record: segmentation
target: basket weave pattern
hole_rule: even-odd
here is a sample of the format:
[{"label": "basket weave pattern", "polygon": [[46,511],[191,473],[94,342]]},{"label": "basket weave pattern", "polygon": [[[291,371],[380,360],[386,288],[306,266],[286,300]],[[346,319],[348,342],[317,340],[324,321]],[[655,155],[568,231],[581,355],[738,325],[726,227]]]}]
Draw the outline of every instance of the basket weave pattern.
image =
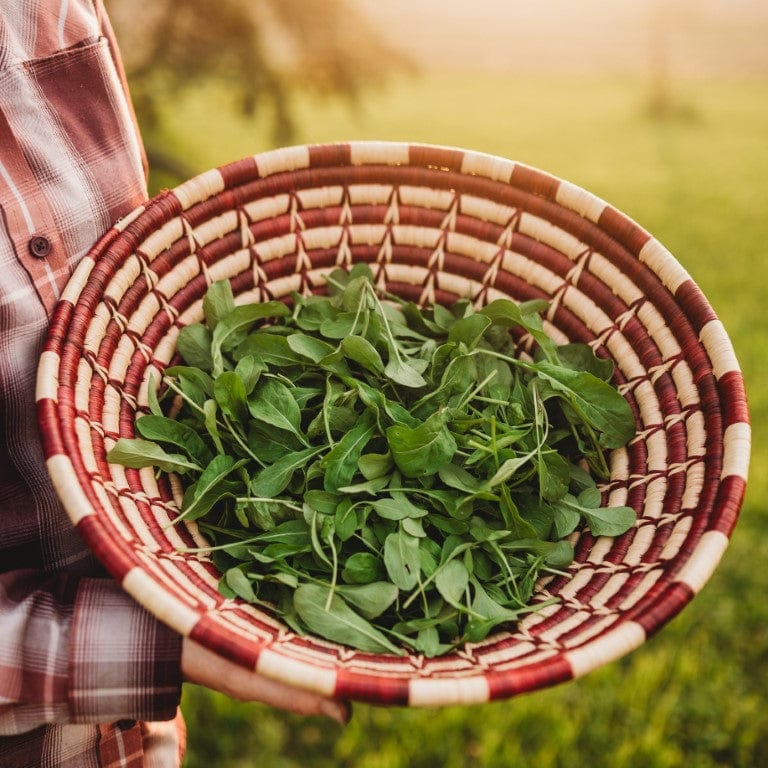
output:
[{"label": "basket weave pattern", "polygon": [[[749,455],[750,431],[742,377],[726,333],[702,293],[682,267],[654,238],[618,211],[582,189],[527,166],[475,152],[422,145],[363,142],[282,149],[258,155],[205,173],[155,198],[113,227],[81,262],[57,309],[40,363],[37,394],[42,438],[50,474],[75,525],[106,567],[139,602],[184,635],[269,676],[320,692],[384,704],[443,705],[503,698],[577,677],[634,649],[681,610],[707,581],[726,547],[743,501]],[[206,544],[194,525],[168,526],[178,512],[179,488],[152,472],[108,464],[104,456],[119,436],[133,437],[135,416],[146,410],[148,385],[173,361],[179,328],[202,319],[202,299],[210,282],[228,277],[239,304],[322,290],[324,272],[359,261],[370,262],[377,280],[389,290],[416,301],[448,303],[467,295],[479,306],[499,297],[550,300],[544,326],[557,341],[585,341],[616,363],[616,381],[635,411],[639,431],[628,447],[614,452],[603,498],[638,510],[638,526],[615,540],[575,534],[576,559],[567,576],[541,583],[535,600],[560,599],[526,618],[515,628],[441,658],[380,656],[293,634],[273,616],[217,592],[218,573],[206,555],[177,551]]]}]

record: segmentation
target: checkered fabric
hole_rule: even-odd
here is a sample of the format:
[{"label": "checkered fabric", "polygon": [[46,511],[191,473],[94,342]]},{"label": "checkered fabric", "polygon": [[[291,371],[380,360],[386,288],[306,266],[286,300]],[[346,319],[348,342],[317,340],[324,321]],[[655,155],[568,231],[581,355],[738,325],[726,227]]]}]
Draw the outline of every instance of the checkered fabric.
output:
[{"label": "checkered fabric", "polygon": [[135,603],[98,567],[61,507],[45,467],[38,437],[34,398],[35,378],[41,344],[60,293],[83,254],[111,224],[146,199],[144,156],[111,28],[100,0],[3,0],[0,14],[0,388],[0,764],[12,766],[99,766],[176,765],[183,733],[175,719],[180,693],[180,638]]}]

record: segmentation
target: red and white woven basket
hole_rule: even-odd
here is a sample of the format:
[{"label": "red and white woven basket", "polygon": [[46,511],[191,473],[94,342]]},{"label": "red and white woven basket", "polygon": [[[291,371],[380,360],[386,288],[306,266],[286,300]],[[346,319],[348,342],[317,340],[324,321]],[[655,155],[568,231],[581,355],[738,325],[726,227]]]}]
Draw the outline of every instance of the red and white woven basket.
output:
[{"label": "red and white woven basket", "polygon": [[[427,706],[470,703],[502,698],[575,678],[634,649],[680,611],[708,580],[725,550],[743,500],[749,456],[750,430],[742,376],[726,332],[698,287],[664,247],[625,215],[581,188],[524,165],[473,151],[413,144],[364,142],[287,148],[260,154],[203,174],[149,201],[107,232],[78,267],[56,311],[41,360],[37,393],[41,433],[51,477],[74,524],[105,566],[134,598],[180,633],[267,676],[320,692],[377,703]],[[587,342],[616,363],[616,382],[636,412],[637,434],[627,448],[613,452],[605,499],[637,509],[638,525],[617,539],[575,535],[576,559],[568,574],[541,585],[536,600],[557,596],[558,602],[528,616],[515,628],[441,658],[373,655],[294,633],[269,614],[217,592],[219,574],[206,555],[178,552],[205,543],[194,526],[168,527],[178,510],[170,484],[147,471],[108,464],[104,456],[119,436],[134,436],[134,418],[146,409],[149,377],[157,379],[174,356],[179,328],[202,319],[202,297],[211,281],[229,278],[238,303],[284,297],[292,291],[313,291],[332,267],[366,260],[386,288],[414,300],[448,303],[465,295],[480,305],[498,297],[549,299],[546,328],[557,339]]]}]

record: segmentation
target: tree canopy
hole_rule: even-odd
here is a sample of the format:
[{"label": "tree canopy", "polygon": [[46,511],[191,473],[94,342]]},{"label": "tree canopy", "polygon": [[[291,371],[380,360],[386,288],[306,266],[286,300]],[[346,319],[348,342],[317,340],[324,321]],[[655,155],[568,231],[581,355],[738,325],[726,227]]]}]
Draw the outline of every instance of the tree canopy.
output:
[{"label": "tree canopy", "polygon": [[161,149],[155,141],[162,121],[161,105],[180,96],[204,81],[216,80],[229,90],[243,114],[250,115],[266,107],[270,116],[272,141],[277,145],[291,142],[296,128],[290,97],[295,91],[340,95],[355,101],[365,89],[382,85],[393,72],[412,68],[406,56],[384,40],[350,0],[216,0],[215,4],[207,0],[155,0],[151,5],[133,0],[105,0],[120,45],[136,112],[143,131],[151,166],[159,164],[178,175],[186,171],[166,149]]}]

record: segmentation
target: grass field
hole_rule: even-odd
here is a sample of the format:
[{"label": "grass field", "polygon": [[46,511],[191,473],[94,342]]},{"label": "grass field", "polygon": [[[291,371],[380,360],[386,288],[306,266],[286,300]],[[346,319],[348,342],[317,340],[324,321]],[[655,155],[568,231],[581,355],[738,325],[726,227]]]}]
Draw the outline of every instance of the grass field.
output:
[{"label": "grass field", "polygon": [[[750,483],[742,516],[722,563],[701,594],[679,616],[640,649],[578,681],[502,703],[438,710],[383,709],[357,705],[351,724],[344,729],[316,720],[303,720],[256,705],[240,705],[192,687],[185,692],[184,707],[190,730],[189,767],[226,766],[397,768],[491,766],[670,768],[674,766],[749,768],[768,766],[768,538],[768,393],[766,389],[768,238],[768,81],[726,81],[678,83],[674,89],[677,109],[662,118],[645,113],[645,84],[636,79],[523,79],[500,76],[444,80],[435,77],[394,83],[387,92],[370,95],[356,106],[305,101],[296,104],[300,120],[296,142],[372,138],[452,144],[503,155],[539,167],[587,188],[633,217],[667,246],[701,286],[731,336],[747,382],[754,433]],[[265,122],[250,123],[228,115],[226,99],[213,91],[204,102],[191,100],[174,114],[167,140],[175,142],[195,171],[269,147]]]}]

